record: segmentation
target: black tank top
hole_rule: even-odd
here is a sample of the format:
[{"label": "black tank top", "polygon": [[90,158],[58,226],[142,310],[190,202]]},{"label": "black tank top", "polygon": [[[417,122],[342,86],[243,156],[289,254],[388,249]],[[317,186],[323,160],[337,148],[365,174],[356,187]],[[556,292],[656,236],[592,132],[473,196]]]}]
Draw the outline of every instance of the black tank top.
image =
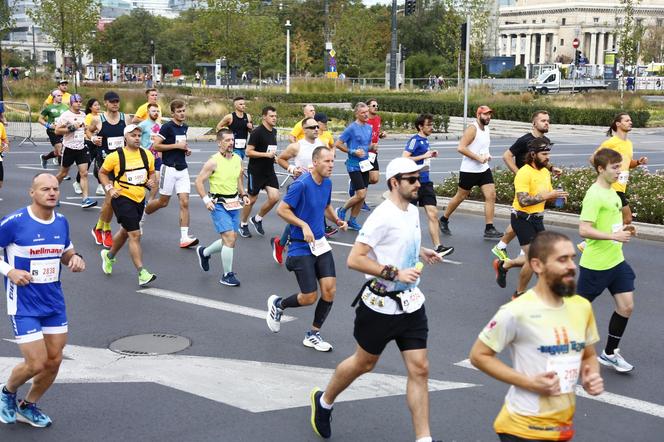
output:
[{"label": "black tank top", "polygon": [[247,125],[249,121],[246,112],[242,118],[238,117],[235,112],[232,112],[232,122],[229,126],[233,133],[236,139],[248,139],[248,130]]},{"label": "black tank top", "polygon": [[109,149],[108,144],[108,139],[113,138],[117,139],[117,137],[122,138],[124,146],[124,130],[126,126],[125,117],[125,113],[120,113],[120,118],[119,122],[114,125],[108,122],[103,112],[100,115],[101,124],[101,128],[97,134],[97,135],[102,137],[102,149],[106,152],[111,152],[119,148]]}]

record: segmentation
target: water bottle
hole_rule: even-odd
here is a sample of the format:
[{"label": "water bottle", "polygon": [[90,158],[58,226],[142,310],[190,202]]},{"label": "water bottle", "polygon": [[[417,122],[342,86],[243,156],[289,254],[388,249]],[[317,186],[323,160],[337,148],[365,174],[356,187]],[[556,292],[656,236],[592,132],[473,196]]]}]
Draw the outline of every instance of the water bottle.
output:
[{"label": "water bottle", "polygon": [[[565,199],[562,197],[557,197],[554,203],[554,207],[557,208],[562,208],[564,205]],[[561,191],[563,191],[563,187],[562,185],[558,185],[556,190]]]}]

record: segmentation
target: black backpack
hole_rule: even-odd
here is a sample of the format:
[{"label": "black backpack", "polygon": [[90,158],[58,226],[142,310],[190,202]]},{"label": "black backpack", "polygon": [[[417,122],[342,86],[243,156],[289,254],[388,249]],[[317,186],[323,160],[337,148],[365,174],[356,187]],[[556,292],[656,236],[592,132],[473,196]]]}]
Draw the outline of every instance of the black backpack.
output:
[{"label": "black backpack", "polygon": [[[121,187],[128,188],[127,186],[131,185],[136,186],[149,187],[145,184],[148,182],[138,185],[129,183],[125,181],[119,179],[127,172],[126,167],[126,159],[123,148],[117,149],[119,160],[119,171],[115,180]],[[149,172],[149,163],[147,155],[143,148],[139,148],[139,152],[143,163],[143,167],[136,168],[128,170],[131,171],[140,169],[144,169]]]}]

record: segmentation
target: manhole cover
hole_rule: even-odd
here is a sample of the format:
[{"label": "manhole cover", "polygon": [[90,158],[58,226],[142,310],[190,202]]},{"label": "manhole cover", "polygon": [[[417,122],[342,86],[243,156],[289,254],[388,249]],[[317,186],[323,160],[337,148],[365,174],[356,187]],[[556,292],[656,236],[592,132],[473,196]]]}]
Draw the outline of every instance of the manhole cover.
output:
[{"label": "manhole cover", "polygon": [[150,356],[175,353],[183,350],[190,346],[191,342],[188,338],[176,335],[161,333],[146,334],[124,337],[114,341],[110,344],[109,349],[114,352],[125,355],[132,356]]}]

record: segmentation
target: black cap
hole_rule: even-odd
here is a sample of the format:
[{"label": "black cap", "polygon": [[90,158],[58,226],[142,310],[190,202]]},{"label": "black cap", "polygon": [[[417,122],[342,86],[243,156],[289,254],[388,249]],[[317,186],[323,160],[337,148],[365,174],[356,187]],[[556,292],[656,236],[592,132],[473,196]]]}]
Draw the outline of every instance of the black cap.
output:
[{"label": "black cap", "polygon": [[536,152],[534,153],[551,151],[551,147],[553,143],[551,143],[545,139],[541,137],[533,139],[529,142],[527,146],[529,151]]},{"label": "black cap", "polygon": [[326,123],[328,122],[328,118],[326,114],[324,113],[316,113],[314,116],[315,121],[319,122]]},{"label": "black cap", "polygon": [[109,91],[105,93],[104,97],[104,101],[111,101],[120,100],[120,96],[115,92],[113,91]]}]

